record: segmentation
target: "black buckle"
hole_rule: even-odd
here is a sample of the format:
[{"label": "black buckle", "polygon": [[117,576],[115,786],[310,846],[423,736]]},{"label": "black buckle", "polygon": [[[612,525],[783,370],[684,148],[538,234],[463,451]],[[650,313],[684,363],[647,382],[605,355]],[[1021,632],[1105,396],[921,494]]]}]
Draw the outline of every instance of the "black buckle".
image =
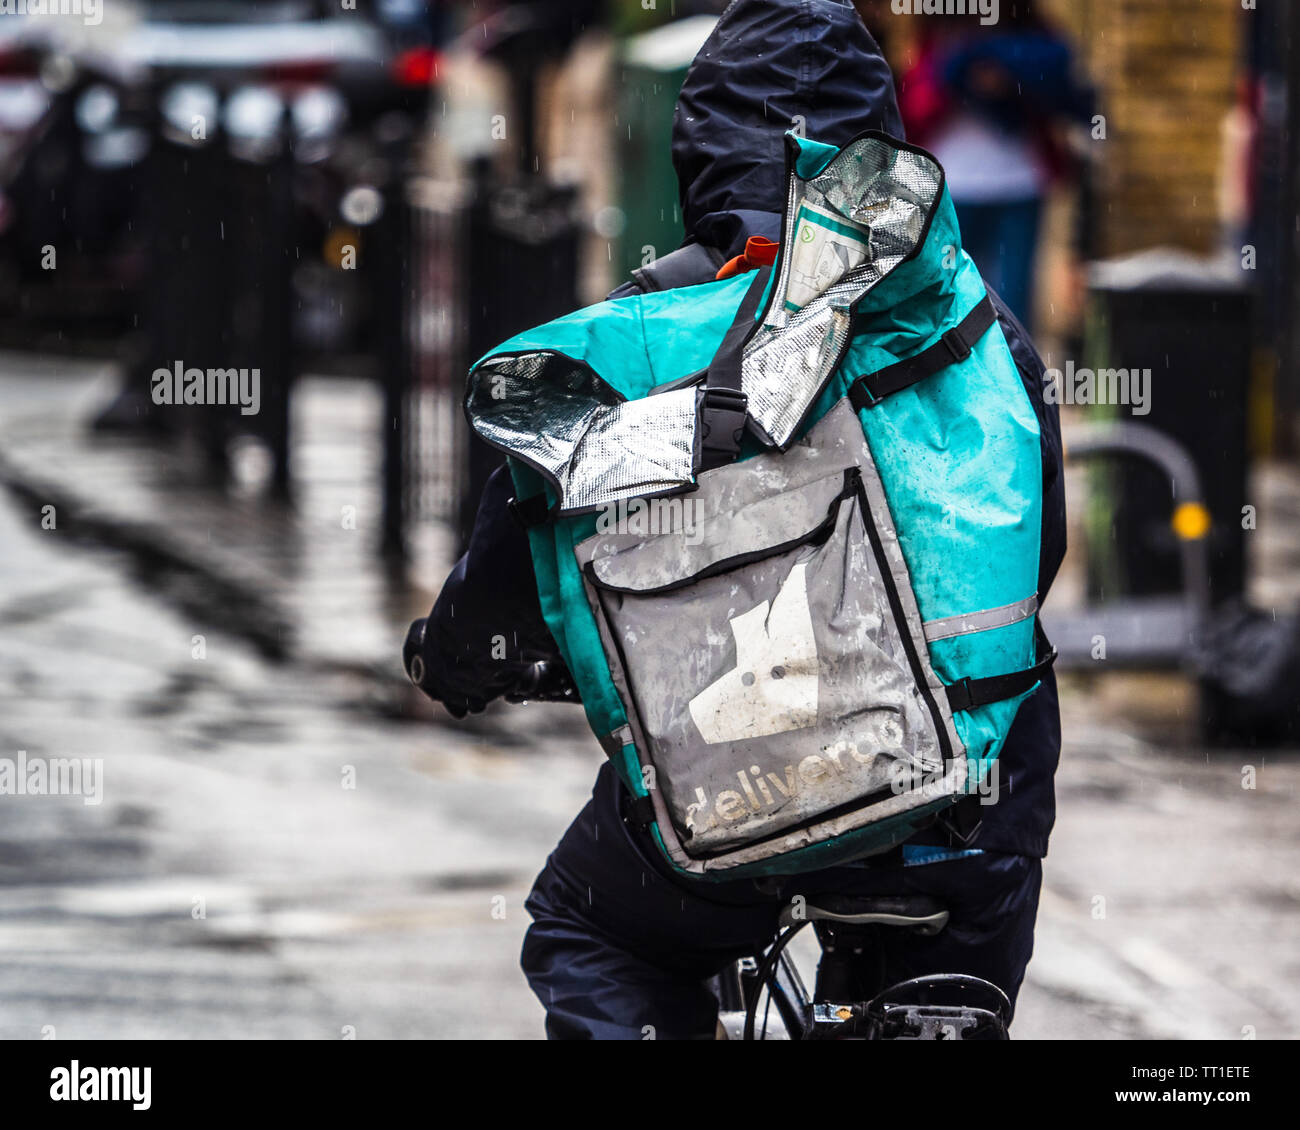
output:
[{"label": "black buckle", "polygon": [[962,327],[957,326],[944,333],[940,339],[954,357],[954,363],[964,362],[973,352],[973,346],[967,342],[962,332]]},{"label": "black buckle", "polygon": [[507,502],[507,511],[519,526],[525,530],[545,524],[549,519],[550,511],[545,494],[539,494],[523,500],[513,497]]},{"label": "black buckle", "polygon": [[970,678],[966,677],[953,684],[948,685],[945,689],[951,712],[956,713],[972,708],[974,698]]},{"label": "black buckle", "polygon": [[624,793],[623,816],[624,820],[639,826],[646,827],[657,822],[653,802],[649,795],[641,796],[632,796]]},{"label": "black buckle", "polygon": [[868,376],[862,376],[850,386],[849,395],[855,409],[861,411],[871,409],[882,403],[882,398],[878,398],[868,384]]},{"label": "black buckle", "polygon": [[738,456],[747,420],[747,395],[741,391],[724,387],[706,387],[701,390],[698,411],[700,431],[701,470],[708,470],[733,462]]}]

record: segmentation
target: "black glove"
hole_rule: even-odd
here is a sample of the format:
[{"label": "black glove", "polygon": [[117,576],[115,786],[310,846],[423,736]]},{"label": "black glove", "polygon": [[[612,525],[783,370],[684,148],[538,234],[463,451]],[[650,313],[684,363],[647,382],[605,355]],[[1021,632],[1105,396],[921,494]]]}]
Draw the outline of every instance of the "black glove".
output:
[{"label": "black glove", "polygon": [[422,618],[415,621],[410,625],[403,649],[403,659],[406,672],[412,683],[433,700],[441,703],[455,718],[460,719],[471,713],[482,713],[486,707],[486,700],[474,695],[462,693],[447,685],[445,681],[435,682],[435,667],[425,659],[425,651],[427,620]]},{"label": "black glove", "polygon": [[[551,668],[564,666],[542,613],[534,576],[528,536],[509,511],[515,488],[507,468],[501,467],[489,477],[480,503],[468,551],[454,566],[429,616],[410,625],[403,651],[404,668],[414,684],[458,718],[482,711],[489,701],[504,696],[550,697],[563,677]],[[497,643],[506,639],[510,657],[502,657]]]},{"label": "black glove", "polygon": [[507,702],[519,704],[535,701],[581,703],[579,690],[562,658],[556,657],[531,663],[524,667],[515,686],[504,694]]}]

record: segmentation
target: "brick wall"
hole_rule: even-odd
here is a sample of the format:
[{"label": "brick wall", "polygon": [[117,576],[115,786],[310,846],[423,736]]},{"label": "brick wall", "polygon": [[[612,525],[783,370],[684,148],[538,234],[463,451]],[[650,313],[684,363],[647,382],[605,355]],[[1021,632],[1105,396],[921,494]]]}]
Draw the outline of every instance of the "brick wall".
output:
[{"label": "brick wall", "polygon": [[1246,17],[1240,0],[1046,0],[1045,5],[1073,33],[1092,80],[1098,85],[1108,136],[1103,143],[1098,219],[1102,254],[1116,255],[1166,243],[1204,253],[1216,249],[1219,232],[1219,184],[1225,114],[1233,107],[1240,64],[1241,21]]}]

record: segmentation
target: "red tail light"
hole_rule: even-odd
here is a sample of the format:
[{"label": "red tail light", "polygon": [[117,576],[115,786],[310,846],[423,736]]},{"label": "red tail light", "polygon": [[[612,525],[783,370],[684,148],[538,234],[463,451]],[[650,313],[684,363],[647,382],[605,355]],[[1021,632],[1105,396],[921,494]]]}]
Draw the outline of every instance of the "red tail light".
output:
[{"label": "red tail light", "polygon": [[324,80],[330,75],[330,64],[323,61],[303,61],[297,62],[273,64],[265,69],[264,73],[267,79],[273,82],[289,84],[314,84]]},{"label": "red tail light", "polygon": [[25,51],[6,51],[0,48],[0,76],[9,77],[34,77],[40,72],[37,60],[33,55]]},{"label": "red tail light", "polygon": [[436,51],[428,47],[415,47],[404,51],[394,59],[392,66],[395,79],[400,85],[413,87],[429,85],[437,77],[439,57]]}]

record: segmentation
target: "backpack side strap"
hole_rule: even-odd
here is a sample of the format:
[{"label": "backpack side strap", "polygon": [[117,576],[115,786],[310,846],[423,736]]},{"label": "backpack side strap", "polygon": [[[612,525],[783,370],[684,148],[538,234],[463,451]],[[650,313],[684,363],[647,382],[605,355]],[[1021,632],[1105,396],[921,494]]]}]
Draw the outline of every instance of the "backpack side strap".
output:
[{"label": "backpack side strap", "polygon": [[743,390],[743,348],[757,330],[756,318],[772,271],[771,266],[763,266],[756,272],[714,359],[705,371],[697,400],[698,426],[697,471],[707,471],[734,462],[738,457],[748,418],[747,397]]},{"label": "backpack side strap", "polygon": [[1057,653],[1048,640],[1039,620],[1035,621],[1035,630],[1037,662],[1030,668],[1005,674],[977,679],[966,678],[945,688],[951,710],[955,713],[1006,700],[1028,692],[1047,674],[1057,658]]},{"label": "backpack side strap", "polygon": [[982,337],[997,322],[997,311],[988,294],[957,326],[949,330],[933,345],[910,358],[858,378],[850,388],[848,394],[857,411],[873,407],[889,396],[934,375],[950,365],[966,360]]}]

